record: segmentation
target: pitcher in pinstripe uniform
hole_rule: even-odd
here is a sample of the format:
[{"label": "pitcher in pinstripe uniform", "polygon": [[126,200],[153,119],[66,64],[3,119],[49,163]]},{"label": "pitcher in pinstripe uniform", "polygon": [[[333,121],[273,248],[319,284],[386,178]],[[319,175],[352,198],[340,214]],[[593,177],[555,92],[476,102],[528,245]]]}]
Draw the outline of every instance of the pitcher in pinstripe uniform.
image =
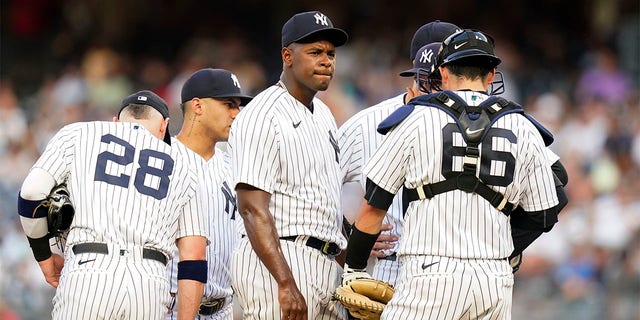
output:
[{"label": "pitcher in pinstripe uniform", "polygon": [[[201,175],[204,182],[203,189],[205,195],[203,203],[207,231],[211,243],[207,246],[208,278],[202,298],[196,319],[221,320],[233,320],[231,277],[231,253],[239,237],[235,229],[236,209],[235,192],[230,188],[231,178],[229,158],[224,151],[216,147],[216,142],[227,142],[231,124],[240,110],[240,106],[246,105],[252,98],[242,94],[238,78],[228,70],[205,68],[195,72],[187,79],[182,88],[181,95],[183,118],[182,129],[172,141],[172,146],[177,149],[183,158]],[[171,280],[171,292],[174,297],[177,290],[177,258],[169,264],[169,272]],[[174,308],[166,319],[176,319],[176,312]]]},{"label": "pitcher in pinstripe uniform", "polygon": [[[48,283],[57,288],[53,303],[52,319],[164,319],[170,300],[166,263],[173,255],[174,244],[178,246],[181,263],[181,279],[179,285],[185,297],[179,308],[180,319],[193,319],[198,306],[197,301],[189,301],[188,296],[202,296],[204,279],[197,273],[202,270],[206,271],[205,250],[207,240],[203,223],[199,182],[195,171],[169,146],[168,119],[168,107],[160,97],[149,91],[140,91],[124,99],[116,122],[90,122],[70,124],[61,129],[52,139],[25,179],[19,195],[18,208],[22,223],[36,258]],[[53,186],[66,182],[75,208],[75,215],[68,234],[63,270],[60,256],[51,255],[46,227],[46,213],[37,207]]]},{"label": "pitcher in pinstripe uniform", "polygon": [[[362,169],[381,142],[384,136],[376,131],[377,125],[394,111],[418,95],[431,92],[431,88],[426,85],[420,88],[419,84],[426,83],[417,81],[418,73],[426,79],[435,69],[435,65],[440,42],[461,28],[450,23],[438,21],[433,21],[422,26],[416,31],[411,42],[410,57],[413,62],[413,68],[399,74],[400,76],[414,78],[413,86],[408,88],[406,92],[381,102],[359,112],[342,125],[339,129],[340,163],[343,176],[343,185],[357,183],[360,188],[354,187],[347,187],[343,189],[343,197],[363,199],[366,178],[362,173]],[[398,273],[400,266],[397,257],[398,240],[402,234],[403,222],[403,207],[401,194],[397,194],[383,221],[383,231],[371,252],[371,256],[377,258],[373,271],[372,276],[395,285],[397,281]],[[344,213],[352,224],[357,214],[357,208],[351,211],[345,206]]]},{"label": "pitcher in pinstripe uniform", "polygon": [[326,91],[334,74],[336,58],[335,47],[346,44],[347,34],[343,30],[335,28],[329,18],[320,12],[314,11],[296,14],[285,23],[282,29],[282,55],[283,67],[281,81],[258,94],[240,113],[233,123],[229,141],[232,158],[233,173],[240,214],[243,219],[243,236],[233,256],[233,284],[246,319],[342,319],[347,315],[340,305],[331,305],[332,293],[339,283],[342,270],[334,258],[347,244],[342,232],[343,220],[339,206],[341,181],[338,160],[337,129],[335,120],[327,106],[315,96],[318,91]]},{"label": "pitcher in pinstripe uniform", "polygon": [[[420,97],[414,107],[393,114],[399,118],[363,170],[367,177],[366,201],[359,212],[348,246],[344,278],[349,280],[363,271],[369,251],[380,231],[380,226],[395,193],[402,187],[411,200],[405,218],[404,234],[398,253],[401,260],[401,271],[396,292],[382,314],[382,319],[510,319],[513,279],[512,270],[507,260],[513,249],[507,208],[522,206],[533,227],[548,228],[556,222],[558,210],[566,203],[563,190],[555,184],[542,137],[534,124],[520,113],[505,114],[480,129],[475,127],[480,104],[489,98],[487,91],[500,61],[493,53],[493,40],[482,32],[463,29],[444,40],[438,59],[443,88],[453,90],[446,93],[448,100],[439,93]],[[437,97],[446,105],[457,105],[452,101],[463,101],[465,112],[458,121],[448,109],[425,105]],[[472,140],[471,136],[485,131],[490,139]],[[495,195],[498,203],[486,198],[486,194]],[[442,185],[454,187],[442,190]]]}]

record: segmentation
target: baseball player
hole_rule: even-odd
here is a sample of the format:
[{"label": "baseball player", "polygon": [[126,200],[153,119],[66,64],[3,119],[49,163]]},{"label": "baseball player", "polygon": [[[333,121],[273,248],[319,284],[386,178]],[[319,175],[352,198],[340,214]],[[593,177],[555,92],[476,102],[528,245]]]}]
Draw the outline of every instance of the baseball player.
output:
[{"label": "baseball player", "polygon": [[336,123],[328,107],[314,95],[328,88],[334,73],[336,58],[335,48],[346,43],[348,37],[345,31],[334,27],[330,19],[320,11],[297,13],[285,23],[282,29],[282,51],[283,71],[279,82],[260,93],[242,110],[232,125],[229,142],[239,212],[243,219],[242,237],[233,256],[233,284],[246,319],[344,319],[346,311],[341,306],[331,303],[332,292],[340,284],[341,268],[334,258],[347,244],[342,232],[343,220],[339,205],[341,184]]},{"label": "baseball player", "polygon": [[[418,86],[427,82],[418,81],[418,73],[426,78],[435,70],[436,57],[442,40],[461,29],[453,24],[436,20],[420,27],[415,33],[411,43],[410,58],[413,62],[414,68],[400,73],[400,76],[414,78],[413,86],[408,88],[406,92],[363,110],[356,114],[339,128],[340,164],[343,177],[343,185],[354,183],[360,184],[360,188],[344,188],[342,196],[361,199],[364,194],[366,180],[363,174],[362,169],[381,142],[384,136],[376,131],[377,125],[390,114],[416,96],[431,91],[428,85]],[[384,229],[375,245],[371,256],[378,258],[371,275],[375,278],[396,285],[399,267],[397,255],[398,240],[402,232],[403,224],[403,209],[402,198],[399,193],[394,199],[383,222]],[[345,216],[352,224],[357,214],[357,208],[350,212],[345,208]]]},{"label": "baseball player", "polygon": [[[178,276],[181,295],[185,297],[179,306],[179,319],[194,319],[199,302],[188,298],[202,295],[207,269],[205,250],[207,240],[203,224],[197,175],[194,168],[190,168],[169,145],[168,108],[160,97],[149,91],[141,91],[126,97],[114,122],[94,122],[76,123],[65,126],[51,139],[42,155],[32,167],[21,188],[18,200],[18,209],[22,224],[34,254],[48,283],[57,288],[53,303],[52,319],[164,319],[170,300],[166,264],[173,255],[173,247],[177,245],[180,257]],[[62,257],[51,254],[47,230],[46,214],[39,205],[53,187],[65,182],[76,210],[68,235],[63,266]]]},{"label": "baseball player", "polygon": [[[187,79],[182,88],[181,93],[183,120],[182,128],[176,137],[172,139],[172,145],[188,163],[190,168],[195,168],[205,182],[202,187],[204,192],[203,206],[205,211],[205,226],[211,242],[207,247],[208,277],[203,296],[199,299],[200,303],[197,319],[233,320],[231,277],[231,253],[239,237],[235,229],[236,209],[235,193],[230,187],[230,164],[224,151],[215,147],[217,142],[227,142],[231,124],[240,110],[240,106],[248,103],[252,98],[241,93],[238,78],[232,73],[223,69],[204,68],[195,72]],[[175,297],[177,290],[178,261],[175,257],[169,265],[169,273],[171,281],[171,294]],[[172,312],[167,315],[167,319],[176,319],[176,310],[172,308]]]},{"label": "baseball player", "polygon": [[489,109],[500,112],[503,100],[486,95],[500,59],[494,55],[492,39],[478,30],[463,30],[445,39],[438,57],[439,71],[442,77],[442,87],[451,90],[418,97],[407,109],[395,114],[398,118],[390,118],[389,133],[363,170],[367,177],[366,199],[357,218],[348,245],[344,281],[363,276],[368,254],[378,235],[382,221],[395,193],[404,186],[405,195],[410,201],[405,218],[403,239],[397,252],[402,264],[397,290],[382,314],[382,319],[510,319],[513,273],[507,259],[513,251],[508,215],[513,207],[521,205],[532,227],[547,228],[556,222],[558,210],[566,200],[563,190],[555,185],[552,171],[549,165],[543,140],[534,123],[518,112],[502,113],[489,122]]}]

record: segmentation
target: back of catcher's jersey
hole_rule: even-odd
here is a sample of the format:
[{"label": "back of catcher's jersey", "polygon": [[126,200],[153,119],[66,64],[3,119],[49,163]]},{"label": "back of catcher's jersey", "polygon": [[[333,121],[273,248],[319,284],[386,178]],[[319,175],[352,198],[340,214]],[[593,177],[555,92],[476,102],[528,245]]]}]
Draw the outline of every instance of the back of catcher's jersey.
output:
[{"label": "back of catcher's jersey", "polygon": [[75,215],[67,241],[67,245],[85,242],[100,242],[123,246],[142,246],[159,249],[170,256],[175,239],[186,235],[204,235],[202,215],[196,173],[164,142],[154,136],[142,126],[134,123],[96,122],[68,124],[52,138],[43,154],[34,166],[48,171],[58,183],[66,181],[75,207]]},{"label": "back of catcher's jersey", "polygon": [[[438,194],[431,199],[412,201],[405,216],[404,237],[399,250],[399,254],[418,254],[466,258],[501,259],[509,256],[513,250],[509,219],[479,195],[458,190]],[[414,189],[421,185],[439,182],[462,171],[466,144],[454,118],[436,107],[417,106],[412,114],[390,132],[366,166],[364,172],[375,184],[392,193],[396,193],[403,184],[408,188]],[[493,123],[480,146],[480,161],[476,175],[494,190],[505,195],[509,202],[522,206],[525,211],[538,211],[556,206],[558,202],[553,178],[545,146],[539,133],[530,121],[520,114],[506,114]],[[488,97],[484,94],[457,91],[459,95],[470,105],[477,106]]]}]

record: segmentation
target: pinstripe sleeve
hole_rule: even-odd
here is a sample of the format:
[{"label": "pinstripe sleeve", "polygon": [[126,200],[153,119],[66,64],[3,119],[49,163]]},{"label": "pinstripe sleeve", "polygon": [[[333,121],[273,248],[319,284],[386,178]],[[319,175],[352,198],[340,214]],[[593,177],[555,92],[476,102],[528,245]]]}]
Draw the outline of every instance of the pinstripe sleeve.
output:
[{"label": "pinstripe sleeve", "polygon": [[412,130],[414,129],[410,122],[406,120],[389,132],[365,166],[364,172],[368,179],[369,179],[378,186],[391,193],[396,194],[405,181],[405,176],[407,168],[406,164],[410,156],[411,148],[410,144],[413,139],[406,138],[413,135]]},{"label": "pinstripe sleeve", "polygon": [[202,180],[201,175],[197,175],[197,179],[191,178],[194,176],[190,175],[186,185],[187,190],[186,190],[185,195],[189,198],[181,208],[182,212],[179,216],[178,224],[179,223],[178,233],[176,238],[180,238],[186,236],[204,236],[209,239],[205,229],[204,211],[206,207],[203,203],[204,201],[204,192],[201,187],[204,183]]},{"label": "pinstripe sleeve", "polygon": [[74,144],[77,138],[79,131],[77,128],[79,124],[72,124],[64,127],[56,133],[47,145],[43,153],[33,166],[33,168],[40,168],[48,172],[55,180],[57,184],[58,184],[66,180],[73,160],[74,152]]},{"label": "pinstripe sleeve", "polygon": [[279,146],[277,136],[277,127],[270,114],[261,111],[262,106],[258,105],[250,107],[246,107],[233,122],[229,139],[229,146],[231,151],[231,155],[234,181],[233,190],[238,183],[244,183],[255,187],[272,194],[276,180],[276,174],[279,167],[277,155]]},{"label": "pinstripe sleeve", "polygon": [[552,207],[558,204],[558,202],[552,170],[550,166],[550,156],[539,134],[533,126],[526,122],[521,126],[525,130],[525,140],[528,142],[524,144],[524,159],[530,159],[525,167],[526,173],[522,175],[523,193],[519,204],[526,211],[541,211]]},{"label": "pinstripe sleeve", "polygon": [[343,184],[349,182],[360,182],[364,158],[363,149],[363,144],[362,129],[358,122],[351,120],[341,126],[338,132],[338,140],[340,153],[339,156],[339,160],[341,172],[343,179]]}]

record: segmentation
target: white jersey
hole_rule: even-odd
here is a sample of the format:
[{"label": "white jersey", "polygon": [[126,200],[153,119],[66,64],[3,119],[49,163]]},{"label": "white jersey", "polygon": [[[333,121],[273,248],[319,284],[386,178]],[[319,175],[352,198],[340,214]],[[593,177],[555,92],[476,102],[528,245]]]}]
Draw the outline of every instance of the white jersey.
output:
[{"label": "white jersey", "polygon": [[[453,190],[426,200],[413,201],[406,212],[403,239],[399,251],[399,255],[426,255],[458,258],[501,259],[509,256],[513,249],[509,219],[479,195]],[[383,189],[395,194],[403,184],[409,188],[416,188],[420,186],[445,180],[443,173],[462,172],[462,161],[466,144],[453,118],[442,110],[431,107],[417,106],[411,115],[390,132],[364,169],[366,176]],[[522,206],[525,211],[538,211],[550,208],[558,204],[553,178],[544,144],[539,133],[532,123],[519,114],[508,114],[499,118],[491,127],[492,139],[486,139],[480,145],[481,154],[478,174],[499,181],[503,186],[486,182],[492,189],[505,195],[509,202]],[[478,105],[489,96],[469,91],[457,91],[459,95],[470,105]]]},{"label": "white jersey", "polygon": [[[196,169],[202,182],[201,186],[204,194],[202,202],[205,220],[205,225],[210,243],[207,247],[208,277],[205,286],[203,297],[207,299],[214,298],[230,297],[233,292],[231,285],[231,253],[239,236],[235,229],[235,221],[237,214],[235,192],[230,187],[230,164],[223,150],[217,148],[213,157],[207,161],[174,137],[172,141],[172,147],[177,150],[182,158],[188,163],[189,167]],[[175,257],[168,266],[171,283],[171,293],[177,293],[177,264],[179,259]]]},{"label": "white jersey", "polygon": [[49,172],[58,184],[66,181],[75,209],[75,214],[67,240],[67,247],[86,242],[96,242],[125,247],[135,246],[157,249],[172,258],[176,238],[187,236],[205,236],[195,169],[188,166],[169,145],[154,136],[141,125],[133,123],[97,121],[71,124],[64,127],[52,138],[42,155],[33,166]]},{"label": "white jersey", "polygon": [[269,208],[275,220],[275,226],[280,237],[304,235],[335,243],[341,248],[346,248],[346,240],[342,233],[342,214],[340,210],[340,199],[341,179],[338,158],[337,129],[335,120],[328,107],[319,99],[313,98],[313,113],[281,87],[271,86],[256,96],[238,115],[232,125],[229,142],[234,178],[233,189],[239,183],[251,185],[271,194]]},{"label": "white jersey", "polygon": [[[344,184],[353,182],[361,185],[363,195],[366,188],[366,177],[362,171],[364,167],[380,144],[385,136],[377,132],[377,127],[379,123],[400,107],[404,105],[404,98],[406,94],[400,94],[361,111],[352,117],[339,128],[338,134],[338,138],[340,150],[340,165]],[[385,224],[391,224],[394,229],[384,233],[389,233],[398,236],[402,234],[403,223],[402,216],[402,199],[401,194],[397,194],[393,201],[383,222]],[[394,248],[385,251],[386,255],[397,251],[397,242]],[[349,197],[349,194],[343,194],[343,197]],[[345,212],[345,216],[350,216],[351,214]]]}]

